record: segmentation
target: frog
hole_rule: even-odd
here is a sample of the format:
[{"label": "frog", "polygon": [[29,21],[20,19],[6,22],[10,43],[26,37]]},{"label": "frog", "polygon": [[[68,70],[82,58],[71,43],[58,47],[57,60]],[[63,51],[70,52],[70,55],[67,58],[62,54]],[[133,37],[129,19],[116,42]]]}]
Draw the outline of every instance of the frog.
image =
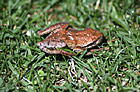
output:
[{"label": "frog", "polygon": [[[65,56],[67,56],[78,55],[75,53],[81,53],[85,51],[86,49],[90,49],[89,52],[86,53],[86,55],[90,55],[92,54],[91,51],[97,51],[93,49],[91,49],[101,43],[104,37],[102,32],[99,31],[91,28],[86,28],[83,30],[78,30],[74,28],[67,22],[60,22],[62,23],[57,23],[44,29],[40,31],[38,31],[38,35],[42,35],[49,34],[45,39],[46,40],[40,41],[37,44],[37,45],[41,50],[49,54],[61,54]],[[65,50],[65,49],[69,49],[73,51],[72,52],[70,51]]]}]

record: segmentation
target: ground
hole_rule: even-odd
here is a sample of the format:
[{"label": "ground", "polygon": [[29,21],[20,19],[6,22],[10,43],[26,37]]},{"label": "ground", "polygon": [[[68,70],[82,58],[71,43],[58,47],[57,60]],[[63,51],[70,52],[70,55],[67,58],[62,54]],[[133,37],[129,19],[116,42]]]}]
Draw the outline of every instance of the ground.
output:
[{"label": "ground", "polygon": [[[45,91],[71,91],[69,92],[78,91],[85,91],[83,92],[92,91],[103,91],[101,92],[110,91],[120,91],[139,92],[140,86],[140,24],[140,0],[66,0],[5,0],[1,0],[0,11],[0,82],[0,91],[26,91],[30,92],[37,91],[41,92]],[[84,29],[90,27],[94,29],[99,30],[104,34],[104,41],[96,48],[105,48],[105,49],[93,53],[93,55],[87,56],[83,54],[76,56],[66,57],[62,55],[51,55],[47,54],[40,50],[37,46],[37,42],[45,39],[45,36],[38,36],[37,32],[51,25],[60,22],[68,22],[77,29]],[[69,48],[65,49],[69,51]]]}]

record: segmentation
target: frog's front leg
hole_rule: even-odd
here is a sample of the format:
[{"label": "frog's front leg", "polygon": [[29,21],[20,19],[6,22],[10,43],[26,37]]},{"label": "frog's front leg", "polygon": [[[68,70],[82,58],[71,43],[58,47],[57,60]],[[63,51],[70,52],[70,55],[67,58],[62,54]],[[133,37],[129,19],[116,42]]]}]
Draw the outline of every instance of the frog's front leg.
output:
[{"label": "frog's front leg", "polygon": [[43,30],[38,32],[39,35],[43,35],[51,32],[52,31],[54,31],[56,29],[61,29],[59,30],[67,28],[69,24],[66,22],[61,22],[63,23],[58,23],[51,26]]}]

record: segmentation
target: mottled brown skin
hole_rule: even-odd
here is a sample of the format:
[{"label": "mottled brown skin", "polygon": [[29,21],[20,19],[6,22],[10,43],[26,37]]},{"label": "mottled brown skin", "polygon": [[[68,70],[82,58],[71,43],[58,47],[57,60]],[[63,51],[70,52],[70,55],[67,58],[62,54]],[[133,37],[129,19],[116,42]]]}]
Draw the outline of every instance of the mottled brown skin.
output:
[{"label": "mottled brown skin", "polygon": [[[47,28],[43,30],[38,32],[39,35],[43,35],[49,33],[50,33],[49,36],[47,36],[45,40],[38,42],[37,44],[41,50],[42,50],[47,53],[52,54],[62,54],[66,56],[74,55],[76,55],[70,52],[64,51],[66,50],[58,49],[59,48],[67,48],[71,49],[75,52],[78,52],[83,51],[88,48],[91,48],[98,45],[102,40],[103,39],[103,35],[100,31],[96,30],[94,30],[91,28],[87,28],[84,30],[76,30],[71,27],[69,27],[69,24],[64,22],[65,23],[58,23]],[[89,55],[93,53],[88,53],[85,55]],[[89,50],[92,51],[94,51],[94,49]]]}]

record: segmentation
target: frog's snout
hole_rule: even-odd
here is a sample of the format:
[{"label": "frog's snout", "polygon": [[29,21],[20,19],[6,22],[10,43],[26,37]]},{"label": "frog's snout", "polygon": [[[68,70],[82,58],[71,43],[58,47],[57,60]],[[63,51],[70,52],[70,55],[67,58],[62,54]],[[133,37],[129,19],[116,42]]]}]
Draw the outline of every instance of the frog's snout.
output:
[{"label": "frog's snout", "polygon": [[39,42],[38,41],[37,46],[41,46],[41,42]]},{"label": "frog's snout", "polygon": [[41,41],[37,43],[37,45],[41,50],[44,46],[43,43]]}]

